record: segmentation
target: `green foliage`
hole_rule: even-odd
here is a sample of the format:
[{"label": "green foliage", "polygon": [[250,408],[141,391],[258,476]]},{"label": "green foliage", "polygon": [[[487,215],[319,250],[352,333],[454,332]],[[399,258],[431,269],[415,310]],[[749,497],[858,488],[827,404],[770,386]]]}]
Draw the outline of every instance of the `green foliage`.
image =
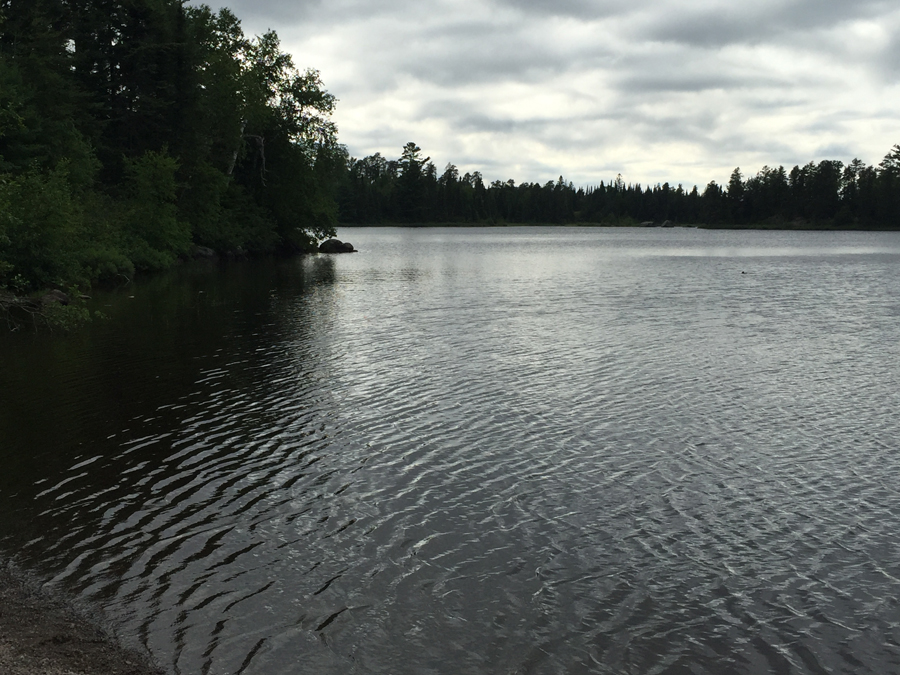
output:
[{"label": "green foliage", "polygon": [[160,152],[148,151],[135,160],[129,160],[126,164],[128,201],[126,227],[127,252],[138,269],[153,270],[166,268],[172,264],[178,256],[187,252],[191,242],[190,229],[186,224],[178,220],[176,202],[176,173],[179,163],[165,151]]},{"label": "green foliage", "polygon": [[234,251],[240,249],[257,253],[261,253],[274,250],[279,242],[279,238],[273,227],[271,214],[261,206],[251,193],[241,185],[232,182],[222,200],[225,210],[225,218],[220,228],[221,232],[231,233],[233,237],[218,250]]},{"label": "green foliage", "polygon": [[227,250],[240,246],[243,240],[240,233],[222,225],[227,215],[223,200],[231,182],[228,177],[207,162],[197,162],[191,167],[182,196],[178,203],[179,210],[178,217],[191,224],[194,240],[197,244],[219,250]]},{"label": "green foliage", "polygon": [[43,309],[40,315],[43,321],[52,329],[59,329],[67,331],[75,329],[91,320],[91,316],[89,311],[82,301],[65,305],[54,303],[49,305]]},{"label": "green foliage", "polygon": [[272,31],[256,38],[245,37],[238,19],[228,10],[213,12],[207,5],[189,6],[180,0],[0,0],[0,286],[20,293],[46,287],[128,279],[137,270],[161,270],[189,252],[193,242],[222,251],[305,250],[335,231],[337,183],[342,179],[343,156],[330,118],[336,102],[314,70],[298,71]]},{"label": "green foliage", "polygon": [[0,174],[0,289],[7,287],[15,267],[9,259],[9,252],[12,242],[9,236],[9,231],[15,222],[11,207],[10,199],[11,195],[8,186],[10,181],[9,177]]},{"label": "green foliage", "polygon": [[126,254],[126,235],[122,226],[126,219],[125,205],[102,194],[88,193],[84,203],[84,216],[79,238],[83,245],[77,254],[84,271],[83,276],[89,280],[107,283],[121,283],[131,279],[135,271],[134,263]]},{"label": "green foliage", "polygon": [[5,273],[0,279],[0,283],[9,286],[12,281],[16,291],[32,290],[81,280],[81,272],[77,261],[70,252],[78,246],[78,230],[82,220],[80,204],[73,197],[66,163],[62,164],[48,173],[28,172],[15,177],[8,175],[0,178],[0,220],[4,233],[0,243],[0,260]]}]

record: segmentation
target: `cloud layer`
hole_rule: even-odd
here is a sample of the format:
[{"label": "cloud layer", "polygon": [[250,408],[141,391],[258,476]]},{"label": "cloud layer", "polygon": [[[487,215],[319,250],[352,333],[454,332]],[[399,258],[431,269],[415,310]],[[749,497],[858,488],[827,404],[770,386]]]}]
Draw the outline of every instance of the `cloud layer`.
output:
[{"label": "cloud layer", "polygon": [[900,38],[900,5],[880,0],[762,0],[741,4],[726,0],[636,0],[630,3],[607,0],[383,0],[379,4],[361,0],[215,0],[211,6],[230,6],[251,34],[274,28],[299,67],[319,68],[328,89],[340,99],[336,116],[341,140],[357,158],[377,152],[395,158],[406,141],[415,140],[440,168],[452,161],[462,172],[480,170],[488,180],[545,181],[561,175],[581,186],[623,175],[628,182],[699,184],[726,180],[735,165],[751,175],[764,165],[791,165],[826,159],[877,161],[900,139]]}]

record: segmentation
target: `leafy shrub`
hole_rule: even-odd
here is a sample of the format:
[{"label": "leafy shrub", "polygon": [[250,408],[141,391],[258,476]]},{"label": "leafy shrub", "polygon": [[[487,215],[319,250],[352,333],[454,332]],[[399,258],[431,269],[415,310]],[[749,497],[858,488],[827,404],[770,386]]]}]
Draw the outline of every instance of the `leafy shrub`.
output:
[{"label": "leafy shrub", "polygon": [[170,266],[178,256],[187,252],[191,243],[190,227],[178,219],[176,204],[176,173],[179,163],[164,150],[159,152],[149,151],[126,164],[127,175],[128,211],[126,219],[127,251],[134,265],[139,269],[156,270]]},{"label": "leafy shrub", "polygon": [[68,179],[68,164],[62,161],[54,170],[44,174],[31,171],[17,177],[5,176],[0,183],[0,227],[4,233],[0,240],[0,273],[7,277],[15,275],[24,291],[61,285],[84,280],[76,258],[71,254],[78,246],[78,233],[83,215],[78,201],[74,199]]}]

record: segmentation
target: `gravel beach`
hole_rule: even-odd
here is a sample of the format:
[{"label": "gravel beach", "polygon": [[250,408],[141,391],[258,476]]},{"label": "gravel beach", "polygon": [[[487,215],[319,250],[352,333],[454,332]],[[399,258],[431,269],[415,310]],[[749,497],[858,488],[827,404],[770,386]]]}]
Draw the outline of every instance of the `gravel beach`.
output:
[{"label": "gravel beach", "polygon": [[163,671],[151,665],[147,656],[122,647],[96,622],[70,605],[43,592],[38,584],[7,566],[0,566],[0,672],[4,675],[163,675]]}]

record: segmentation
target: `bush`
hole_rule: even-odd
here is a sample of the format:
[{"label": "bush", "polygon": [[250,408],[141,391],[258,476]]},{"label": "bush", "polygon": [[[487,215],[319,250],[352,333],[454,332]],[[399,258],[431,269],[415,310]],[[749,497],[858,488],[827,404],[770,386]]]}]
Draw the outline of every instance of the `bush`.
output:
[{"label": "bush", "polygon": [[14,178],[7,175],[0,179],[0,282],[7,286],[14,278],[19,292],[54,286],[62,286],[85,281],[77,259],[73,254],[79,244],[78,235],[83,215],[80,205],[73,197],[68,178],[68,164],[62,161],[55,169],[43,175],[33,171]]},{"label": "bush", "polygon": [[192,244],[189,226],[177,218],[175,174],[179,163],[164,150],[160,152],[149,151],[126,164],[127,176],[126,188],[128,195],[126,226],[126,244],[129,257],[138,269],[157,270],[170,266],[178,256],[187,252]]}]

